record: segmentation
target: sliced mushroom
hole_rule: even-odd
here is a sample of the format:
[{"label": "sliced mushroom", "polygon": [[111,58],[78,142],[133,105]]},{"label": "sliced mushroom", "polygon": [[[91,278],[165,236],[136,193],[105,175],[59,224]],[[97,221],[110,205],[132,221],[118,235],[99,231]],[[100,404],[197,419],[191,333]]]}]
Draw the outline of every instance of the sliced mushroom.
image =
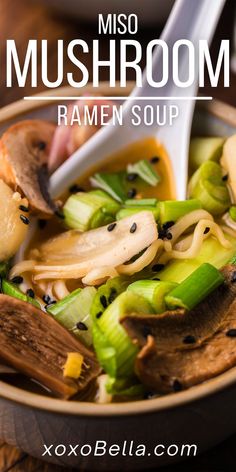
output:
[{"label": "sliced mushroom", "polygon": [[202,382],[219,374],[236,365],[236,269],[234,265],[225,267],[222,271],[226,282],[216,290],[203,302],[194,309],[188,312],[180,310],[166,312],[161,315],[131,316],[122,319],[122,323],[129,335],[141,348],[136,360],[136,372],[143,383],[152,390],[159,393],[167,393],[179,388],[187,388]]},{"label": "sliced mushroom", "polygon": [[[57,395],[63,398],[67,399],[86,388],[90,382],[98,376],[100,372],[100,368],[93,353],[82,344],[71,334],[59,324],[49,315],[36,308],[32,305],[6,295],[0,295],[0,358],[9,365],[27,376],[38,381]],[[63,376],[63,368],[67,359],[67,354],[71,352],[80,353],[83,357],[82,371],[80,377],[76,379]]]},{"label": "sliced mushroom", "polygon": [[24,197],[23,200],[18,192],[13,192],[11,188],[6,183],[0,179],[0,212],[1,216],[0,223],[0,261],[8,260],[10,258],[15,254],[26,237],[28,229],[29,218],[27,217],[28,213],[28,201]]},{"label": "sliced mushroom", "polygon": [[46,215],[52,215],[56,208],[54,203],[51,199],[48,190],[48,178],[47,163],[49,150],[55,129],[55,125],[49,122],[38,120],[22,121],[10,127],[3,135],[0,142],[0,177],[16,190],[20,190],[23,194],[27,198],[32,209],[36,210]]},{"label": "sliced mushroom", "polygon": [[230,187],[232,195],[234,201],[236,201],[236,134],[234,134],[227,139],[223,147],[223,155],[221,160],[221,164],[224,168],[225,170],[228,174],[228,183]]},{"label": "sliced mushroom", "polygon": [[[71,279],[84,277],[94,269],[99,267],[114,268],[126,262],[152,244],[158,238],[157,226],[152,213],[148,211],[144,211],[123,219],[117,222],[110,232],[108,226],[101,227],[87,232],[81,233],[76,230],[68,231],[50,240],[38,247],[36,251],[33,250],[30,256],[37,261],[33,268],[35,274],[35,280],[44,279],[56,279],[60,278]],[[136,227],[135,232],[131,233],[130,230],[135,221]],[[15,269],[17,272],[17,265]]]}]

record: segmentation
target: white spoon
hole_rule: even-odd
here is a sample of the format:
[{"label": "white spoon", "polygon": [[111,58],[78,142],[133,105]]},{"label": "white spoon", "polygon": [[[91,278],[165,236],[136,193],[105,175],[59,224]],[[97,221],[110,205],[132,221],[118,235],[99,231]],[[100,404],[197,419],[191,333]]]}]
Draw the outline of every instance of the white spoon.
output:
[{"label": "white spoon", "polygon": [[[55,198],[62,194],[79,176],[91,166],[135,141],[139,140],[148,136],[154,136],[158,138],[168,151],[176,184],[176,199],[185,199],[186,195],[189,141],[194,107],[198,81],[198,67],[196,63],[194,84],[189,87],[181,89],[174,84],[171,72],[168,82],[164,87],[153,89],[146,80],[144,71],[142,88],[135,88],[124,106],[123,125],[111,125],[102,128],[86,143],[79,149],[55,171],[50,180],[51,195]],[[225,1],[226,0],[177,0],[172,10],[161,37],[167,43],[170,50],[175,42],[180,39],[189,39],[197,48],[199,39],[206,39],[210,44]],[[157,125],[149,126],[142,125],[138,126],[133,126],[130,119],[131,107],[135,105],[143,106],[153,104],[153,100],[149,99],[155,95],[155,103],[162,106],[167,104],[178,105],[179,115],[171,126],[164,126],[157,128]],[[155,48],[153,58],[154,81],[160,79],[162,75],[162,58],[160,48]],[[185,81],[188,65],[188,59],[187,48],[183,48],[179,58],[179,75]],[[172,70],[172,59],[170,54],[169,70]],[[178,98],[185,96],[185,100]],[[169,99],[165,97],[178,97]],[[156,97],[161,97],[160,102]]]}]

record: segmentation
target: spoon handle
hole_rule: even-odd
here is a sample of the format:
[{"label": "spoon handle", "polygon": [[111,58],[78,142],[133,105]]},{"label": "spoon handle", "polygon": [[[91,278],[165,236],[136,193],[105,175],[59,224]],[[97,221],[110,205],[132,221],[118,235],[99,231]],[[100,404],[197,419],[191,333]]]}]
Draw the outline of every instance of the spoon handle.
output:
[{"label": "spoon handle", "polygon": [[[133,126],[130,119],[132,107],[137,103],[142,111],[146,105],[153,104],[148,97],[157,96],[155,103],[164,105],[167,100],[157,101],[158,97],[176,97],[183,95],[187,97],[194,96],[197,90],[198,76],[198,69],[196,69],[193,84],[188,88],[180,89],[174,84],[171,72],[166,85],[161,88],[153,88],[147,83],[146,71],[143,76],[143,87],[134,89],[130,97],[123,106],[123,126],[117,125],[106,126],[101,129],[80,148],[61,166],[55,171],[50,180],[50,190],[53,198],[57,197],[82,174],[90,167],[134,141],[139,140],[151,135],[157,136],[167,149],[171,160],[176,184],[177,198],[181,199],[186,197],[187,165],[189,140],[194,104],[194,100],[178,101],[167,101],[171,104],[177,103],[179,108],[179,116],[171,126],[163,126],[158,128],[155,122],[150,126]],[[174,6],[161,36],[171,50],[176,41],[183,38],[188,39],[197,45],[198,39],[205,39],[210,42],[224,4],[226,0],[177,0]],[[162,73],[162,57],[160,48],[156,47],[153,56],[153,80],[159,80]],[[188,69],[188,56],[184,47],[179,60],[179,71],[182,81]],[[171,54],[169,54],[169,72],[173,66]]]},{"label": "spoon handle", "polygon": [[[178,106],[178,118],[173,121],[172,126],[161,126],[155,133],[160,141],[164,143],[171,160],[176,188],[176,195],[177,199],[181,200],[186,198],[188,172],[188,158],[189,144],[195,101],[194,97],[197,96],[199,67],[198,52],[199,40],[204,39],[210,44],[217,24],[225,2],[225,0],[177,0],[161,37],[168,45],[171,48],[177,40],[184,38],[191,41],[195,50],[195,66],[193,83],[187,88],[182,88],[177,87],[173,80],[173,75],[169,73],[169,80],[165,87],[158,90],[158,95],[165,97],[186,97],[186,100],[168,100],[160,102],[163,106],[166,103]],[[186,80],[186,74],[188,74],[189,64],[189,56],[186,48],[184,46],[179,57],[178,69],[181,80]],[[153,58],[154,66],[155,80],[160,80],[160,75],[162,72],[160,69],[160,51],[157,47]],[[146,96],[154,94],[144,76],[144,81],[142,93]],[[173,59],[171,55],[169,57],[169,69],[173,70]],[[133,92],[137,96],[141,91],[137,90]]]},{"label": "spoon handle", "polygon": [[[203,38],[210,44],[224,5],[226,0],[177,0],[175,3],[164,29],[160,37],[160,39],[167,43],[170,52],[177,40],[186,39],[192,42],[195,49],[195,53],[197,56],[198,46],[198,41]],[[173,69],[173,61],[172,54],[169,54],[169,75],[167,85],[156,89],[156,95],[161,96],[176,96],[185,94],[186,89],[181,89],[174,84],[172,71]],[[161,80],[163,71],[162,62],[162,52],[160,47],[156,47],[153,56],[153,80],[157,81]],[[131,94],[136,97],[143,96],[154,96],[154,89],[148,84],[146,72],[144,70],[142,88],[135,88]],[[178,66],[180,77],[183,76],[188,68],[188,57],[187,48],[182,48],[180,55]],[[195,61],[195,79],[193,85],[187,89],[196,91],[198,82],[198,61]],[[175,95],[173,93],[174,89]]]}]

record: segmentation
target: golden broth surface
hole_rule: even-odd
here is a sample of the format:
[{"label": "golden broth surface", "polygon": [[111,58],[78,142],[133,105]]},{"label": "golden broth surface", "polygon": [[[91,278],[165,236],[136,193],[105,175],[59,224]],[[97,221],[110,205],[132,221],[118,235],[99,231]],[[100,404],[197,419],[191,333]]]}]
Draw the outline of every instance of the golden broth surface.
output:
[{"label": "golden broth surface", "polygon": [[[148,198],[157,198],[161,200],[174,199],[175,197],[175,185],[170,162],[165,149],[155,138],[151,137],[140,141],[135,142],[123,149],[107,158],[98,164],[92,167],[78,179],[77,183],[87,190],[91,189],[89,179],[95,172],[117,172],[125,169],[128,164],[136,162],[143,159],[149,160],[154,157],[158,157],[159,161],[152,166],[157,171],[161,178],[161,182],[156,187],[152,187],[147,184],[142,191],[142,196]],[[130,187],[136,187],[136,182],[130,183]]]},{"label": "golden broth surface", "polygon": [[[89,168],[87,172],[82,174],[76,183],[85,190],[91,190],[91,185],[89,180],[92,175],[97,172],[115,172],[125,170],[129,163],[134,163],[142,159],[146,159],[150,160],[154,157],[159,157],[158,163],[152,164],[153,168],[157,171],[161,178],[160,183],[155,187],[144,185],[141,186],[133,182],[128,183],[130,188],[137,187],[137,196],[140,198],[156,198],[162,200],[175,199],[175,185],[170,162],[165,149],[155,138],[151,137],[144,140],[138,141],[107,158],[95,166]],[[47,222],[45,228],[36,232],[26,253],[28,257],[30,249],[37,247],[37,245],[47,240],[51,237],[58,234],[64,230],[63,225],[58,219],[53,218]],[[68,190],[61,198],[64,203],[70,194]]]}]

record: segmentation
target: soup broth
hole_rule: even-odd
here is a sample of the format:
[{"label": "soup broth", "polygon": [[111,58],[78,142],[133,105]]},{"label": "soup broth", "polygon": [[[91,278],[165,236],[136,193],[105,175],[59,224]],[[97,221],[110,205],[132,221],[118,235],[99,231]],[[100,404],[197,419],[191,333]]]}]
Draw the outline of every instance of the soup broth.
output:
[{"label": "soup broth", "polygon": [[[170,162],[165,148],[154,138],[151,137],[144,140],[136,142],[116,153],[95,166],[89,168],[87,172],[81,175],[79,179],[75,183],[84,190],[91,190],[92,188],[89,178],[97,172],[118,172],[124,170],[128,164],[136,162],[142,159],[146,159],[151,161],[154,169],[157,171],[161,179],[157,187],[152,187],[148,185],[143,185],[143,183],[128,183],[128,189],[136,188],[138,193],[137,196],[140,198],[156,198],[162,200],[175,200],[175,185]],[[63,229],[60,221],[53,219],[43,222],[39,221],[39,229],[35,234],[26,252],[26,259],[32,248],[45,241],[49,238],[60,233]],[[64,203],[71,191],[69,190],[61,196],[60,200]]]}]

